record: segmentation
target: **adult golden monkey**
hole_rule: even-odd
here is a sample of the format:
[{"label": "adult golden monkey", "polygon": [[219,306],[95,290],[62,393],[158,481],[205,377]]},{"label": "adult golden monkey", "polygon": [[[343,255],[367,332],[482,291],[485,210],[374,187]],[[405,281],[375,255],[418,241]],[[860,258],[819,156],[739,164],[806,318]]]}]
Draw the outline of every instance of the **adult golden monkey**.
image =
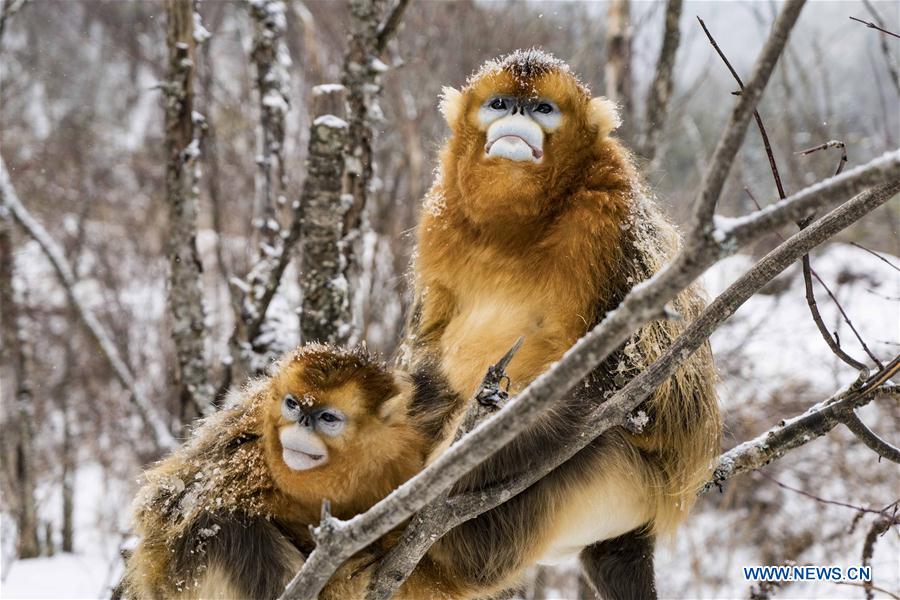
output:
[{"label": "adult golden monkey", "polygon": [[[442,150],[439,174],[428,194],[418,234],[418,250],[414,270],[416,299],[407,337],[406,356],[415,372],[439,368],[458,396],[458,406],[444,426],[448,440],[489,365],[523,335],[526,341],[507,369],[514,394],[543,372],[623,298],[629,289],[658,270],[675,252],[679,237],[645,193],[628,152],[610,134],[619,122],[614,107],[605,99],[593,98],[564,63],[538,50],[519,51],[484,65],[460,91],[446,88],[441,109],[453,133]],[[701,349],[641,407],[649,420],[640,431],[609,430],[546,478],[504,504],[454,529],[436,543],[403,589],[411,596],[483,597],[514,585],[526,566],[579,556],[590,581],[607,598],[647,598],[655,596],[652,560],[655,538],[671,533],[686,516],[700,484],[707,479],[719,447],[721,426],[714,389],[715,375],[709,348]],[[541,422],[461,481],[455,491],[470,491],[511,478],[574,433],[585,412],[658,356],[704,305],[698,289],[690,288],[673,303],[682,320],[649,323]]]}]

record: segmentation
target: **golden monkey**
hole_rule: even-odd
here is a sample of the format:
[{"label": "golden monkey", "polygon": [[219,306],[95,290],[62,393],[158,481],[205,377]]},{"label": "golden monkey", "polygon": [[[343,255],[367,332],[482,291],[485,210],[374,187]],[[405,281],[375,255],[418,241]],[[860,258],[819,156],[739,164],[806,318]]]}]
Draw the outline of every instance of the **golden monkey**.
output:
[{"label": "golden monkey", "polygon": [[201,422],[186,445],[148,471],[135,503],[134,526],[141,540],[128,562],[122,591],[130,598],[278,598],[313,546],[308,525],[319,523],[322,500],[330,500],[332,514],[342,519],[363,512],[422,468],[436,429],[410,402],[414,384],[401,374],[396,375],[362,350],[348,351],[312,344],[284,356],[269,377],[250,383],[226,408]]},{"label": "golden monkey", "polygon": [[[621,301],[629,289],[658,270],[677,250],[678,236],[645,192],[628,151],[610,134],[619,123],[615,108],[607,99],[593,97],[566,64],[538,50],[519,51],[484,65],[460,91],[446,87],[441,108],[452,132],[441,153],[439,174],[428,194],[418,232],[414,309],[408,329],[405,358],[415,373],[438,366],[459,399],[445,423],[444,438],[449,440],[488,366],[522,335],[526,341],[507,369],[514,394],[530,383]],[[587,575],[602,595],[611,598],[655,597],[652,557],[655,538],[672,533],[688,513],[700,484],[707,479],[719,448],[721,426],[714,388],[715,373],[708,346],[689,359],[641,408],[650,420],[640,432],[611,429],[547,477],[510,501],[447,533],[432,549],[401,591],[410,596],[484,597],[515,585],[525,567],[579,557]],[[564,403],[545,415],[540,423],[459,482],[455,491],[477,490],[527,470],[532,461],[571,437],[587,411],[656,358],[704,306],[696,285],[680,294],[673,304],[683,320],[651,322],[600,367]]]}]

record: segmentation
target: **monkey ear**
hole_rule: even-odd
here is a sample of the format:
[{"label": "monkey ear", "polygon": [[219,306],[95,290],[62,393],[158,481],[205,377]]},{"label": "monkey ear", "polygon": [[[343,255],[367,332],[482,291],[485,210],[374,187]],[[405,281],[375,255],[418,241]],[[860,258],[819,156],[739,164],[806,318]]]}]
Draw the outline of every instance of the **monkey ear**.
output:
[{"label": "monkey ear", "polygon": [[406,416],[409,399],[412,398],[413,389],[412,384],[409,378],[405,373],[399,372],[395,372],[394,379],[397,386],[396,393],[383,401],[380,406],[378,412],[380,419],[389,423],[399,420]]},{"label": "monkey ear", "polygon": [[443,86],[439,104],[439,108],[447,123],[452,128],[460,116],[462,105],[462,95],[460,91],[450,86]]},{"label": "monkey ear", "polygon": [[389,398],[382,403],[379,409],[379,415],[380,419],[386,422],[393,422],[406,413],[406,396],[402,392]]},{"label": "monkey ear", "polygon": [[601,137],[605,137],[621,125],[621,120],[619,116],[617,108],[614,102],[604,97],[596,97],[589,102],[588,111],[588,119],[590,124],[598,128]]}]

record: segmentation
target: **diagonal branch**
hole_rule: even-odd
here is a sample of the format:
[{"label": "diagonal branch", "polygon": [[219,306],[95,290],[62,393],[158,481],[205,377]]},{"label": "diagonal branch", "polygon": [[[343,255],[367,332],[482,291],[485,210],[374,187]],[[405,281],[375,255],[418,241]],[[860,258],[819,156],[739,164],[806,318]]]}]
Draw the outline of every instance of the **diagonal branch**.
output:
[{"label": "diagonal branch", "polygon": [[703,490],[705,491],[736,475],[759,468],[779,458],[789,451],[825,434],[840,423],[845,412],[866,404],[879,393],[897,394],[900,388],[886,382],[900,370],[900,358],[896,358],[884,368],[870,377],[865,373],[853,384],[825,401],[815,406],[802,415],[786,421],[756,437],[733,448],[721,456],[712,479]]},{"label": "diagonal branch", "polygon": [[382,24],[378,27],[376,35],[376,43],[375,47],[378,52],[383,52],[391,38],[392,38],[400,23],[410,0],[398,0]]},{"label": "diagonal branch", "polygon": [[39,246],[53,267],[78,318],[89,334],[97,344],[103,356],[121,385],[128,391],[136,411],[141,420],[150,433],[150,438],[158,450],[171,449],[178,444],[169,429],[164,418],[157,412],[157,408],[139,390],[132,372],[120,355],[109,334],[100,323],[86,303],[81,300],[76,292],[77,279],[61,248],[39,222],[35,220],[19,199],[13,186],[2,157],[0,157],[0,197],[2,201],[0,208],[10,210],[13,218],[19,225]]}]

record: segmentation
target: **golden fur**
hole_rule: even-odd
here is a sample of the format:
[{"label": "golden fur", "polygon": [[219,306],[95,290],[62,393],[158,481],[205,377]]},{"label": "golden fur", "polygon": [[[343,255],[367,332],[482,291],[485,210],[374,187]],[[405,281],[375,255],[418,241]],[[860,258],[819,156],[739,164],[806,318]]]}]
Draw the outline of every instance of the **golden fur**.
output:
[{"label": "golden fur", "polygon": [[[248,597],[278,594],[303,561],[303,552],[312,549],[308,526],[319,522],[322,501],[329,498],[333,515],[346,519],[367,509],[423,467],[427,444],[409,411],[410,387],[362,351],[346,351],[313,344],[288,354],[275,367],[271,377],[250,383],[230,405],[200,423],[185,446],[144,473],[145,482],[135,502],[134,524],[141,541],[128,561],[124,588],[127,596],[142,598]],[[281,415],[281,399],[288,393],[317,405],[324,404],[340,409],[348,417],[346,430],[337,438],[322,438],[329,447],[329,463],[306,471],[292,471],[283,463],[279,429],[289,424]]]}]

